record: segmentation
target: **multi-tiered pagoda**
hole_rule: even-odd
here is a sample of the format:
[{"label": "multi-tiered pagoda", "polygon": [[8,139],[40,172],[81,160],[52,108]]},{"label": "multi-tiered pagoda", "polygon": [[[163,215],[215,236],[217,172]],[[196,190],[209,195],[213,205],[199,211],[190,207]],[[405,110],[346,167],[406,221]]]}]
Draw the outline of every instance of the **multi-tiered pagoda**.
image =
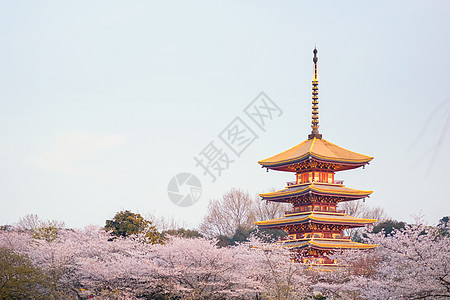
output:
[{"label": "multi-tiered pagoda", "polygon": [[350,237],[342,235],[345,229],[361,227],[377,221],[373,219],[363,219],[350,216],[337,209],[338,202],[357,200],[367,197],[373,192],[353,189],[344,186],[342,180],[335,180],[335,172],[363,167],[374,158],[347,150],[325,140],[319,132],[318,101],[318,65],[317,50],[314,48],[314,69],[312,85],[312,131],[307,140],[288,150],[259,162],[265,168],[275,170],[295,173],[296,180],[288,183],[285,189],[260,195],[263,200],[289,203],[293,205],[293,209],[280,218],[255,223],[259,228],[272,229],[281,229],[287,231],[288,236],[279,243],[300,254],[300,262],[316,265],[326,265],[335,263],[326,256],[335,249],[372,249],[374,245],[359,243],[351,241]]}]

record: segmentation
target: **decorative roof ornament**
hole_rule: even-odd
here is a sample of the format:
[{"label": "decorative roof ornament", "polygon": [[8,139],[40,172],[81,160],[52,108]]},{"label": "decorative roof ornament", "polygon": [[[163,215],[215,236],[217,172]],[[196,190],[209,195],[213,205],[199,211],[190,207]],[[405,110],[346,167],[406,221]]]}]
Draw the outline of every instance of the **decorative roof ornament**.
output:
[{"label": "decorative roof ornament", "polygon": [[314,55],[313,60],[314,66],[312,86],[312,118],[311,127],[312,129],[311,134],[308,135],[308,139],[312,139],[315,138],[320,139],[323,137],[322,136],[319,132],[318,127],[319,129],[319,113],[318,108],[319,110],[318,103],[318,66],[317,62],[318,62],[317,52],[318,52],[316,48],[314,48],[313,53]]}]

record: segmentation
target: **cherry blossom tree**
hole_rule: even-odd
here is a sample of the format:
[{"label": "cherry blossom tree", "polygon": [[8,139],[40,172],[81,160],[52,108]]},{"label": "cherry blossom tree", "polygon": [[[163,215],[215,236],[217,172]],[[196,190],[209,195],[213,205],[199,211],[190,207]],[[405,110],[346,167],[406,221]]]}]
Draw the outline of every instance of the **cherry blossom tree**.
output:
[{"label": "cherry blossom tree", "polygon": [[10,249],[0,247],[0,299],[48,299],[52,292],[51,288],[48,283],[46,276],[40,269],[35,267],[27,256],[23,254],[18,254]]},{"label": "cherry blossom tree", "polygon": [[250,270],[260,277],[260,281],[264,291],[263,295],[269,299],[310,299],[308,295],[312,292],[312,278],[311,273],[305,265],[293,262],[295,258],[295,254],[287,249],[282,247],[278,244],[270,243],[266,243],[253,236],[248,243],[243,245],[250,245],[255,253],[253,261],[251,261]]},{"label": "cherry blossom tree", "polygon": [[377,244],[377,248],[369,251],[346,251],[336,254],[335,258],[344,266],[322,278],[322,282],[315,286],[324,290],[332,297],[347,299],[444,299],[450,298],[450,238],[441,235],[436,227],[426,226],[419,218],[414,225],[406,225],[405,229],[394,230],[392,234],[387,236],[383,232],[376,234],[369,234],[369,242]]},{"label": "cherry blossom tree", "polygon": [[[215,239],[169,237],[164,245],[146,243],[145,234],[121,237],[111,240],[111,235],[99,227],[91,226],[81,229],[60,229],[55,239],[41,239],[28,230],[0,230],[0,249],[4,249],[6,257],[22,257],[29,261],[37,274],[42,274],[50,294],[49,299],[85,299],[92,295],[99,299],[302,299],[320,298],[320,293],[330,299],[442,299],[450,297],[450,236],[442,234],[442,228],[427,226],[420,222],[395,230],[390,234],[368,234],[369,242],[377,244],[377,248],[367,251],[346,251],[333,254],[339,263],[333,272],[322,272],[307,270],[303,264],[293,262],[293,253],[277,244],[266,243],[254,236],[247,242],[220,248]],[[12,268],[11,273],[20,272],[20,268]]]},{"label": "cherry blossom tree", "polygon": [[293,264],[288,251],[269,244],[264,244],[256,240],[236,246],[220,248],[216,245],[217,241],[200,238],[189,239],[177,237],[170,237],[165,245],[146,243],[138,236],[110,240],[110,235],[100,228],[91,226],[81,230],[65,230],[59,233],[58,238],[54,240],[35,239],[29,232],[0,232],[0,246],[28,255],[31,261],[48,275],[56,290],[60,292],[61,298],[72,297],[84,298],[88,295],[99,297],[110,297],[113,292],[115,297],[151,297],[162,296],[166,298],[197,299],[201,298],[214,299],[254,299],[265,297],[275,297],[279,299],[298,299],[308,285],[303,266],[299,264]]}]

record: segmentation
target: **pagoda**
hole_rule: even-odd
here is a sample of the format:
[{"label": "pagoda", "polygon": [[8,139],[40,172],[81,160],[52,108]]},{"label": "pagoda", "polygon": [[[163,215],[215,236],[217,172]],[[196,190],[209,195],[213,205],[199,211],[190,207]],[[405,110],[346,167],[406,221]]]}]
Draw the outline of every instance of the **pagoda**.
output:
[{"label": "pagoda", "polygon": [[345,187],[342,180],[335,180],[335,172],[363,167],[371,161],[373,157],[360,154],[340,147],[322,138],[322,134],[319,133],[318,94],[318,64],[317,49],[313,49],[313,55],[314,68],[312,86],[312,132],[308,135],[308,139],[290,149],[271,157],[258,162],[263,168],[280,171],[295,173],[296,181],[288,182],[286,188],[278,191],[260,194],[261,200],[289,203],[293,206],[292,210],[285,213],[283,217],[254,223],[261,229],[279,229],[284,230],[289,234],[279,242],[284,246],[299,254],[296,260],[314,266],[335,264],[327,255],[338,249],[369,249],[375,247],[375,245],[353,242],[349,236],[344,236],[343,231],[347,229],[361,227],[374,223],[376,219],[366,219],[349,216],[344,211],[336,209],[339,202],[366,199],[373,191],[364,191]]}]

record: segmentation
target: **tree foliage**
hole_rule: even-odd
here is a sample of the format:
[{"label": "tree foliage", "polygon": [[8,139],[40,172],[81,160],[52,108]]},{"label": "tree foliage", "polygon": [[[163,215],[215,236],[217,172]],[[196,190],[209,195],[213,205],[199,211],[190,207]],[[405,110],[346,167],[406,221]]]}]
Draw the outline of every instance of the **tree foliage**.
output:
[{"label": "tree foliage", "polygon": [[406,225],[406,223],[401,221],[391,220],[386,220],[375,225],[372,230],[374,234],[382,232],[387,236],[392,234],[395,230],[404,229]]},{"label": "tree foliage", "polygon": [[[118,238],[111,240],[111,235],[100,228],[92,226],[83,229],[61,230],[56,240],[34,239],[31,231],[11,230],[0,231],[0,249],[6,249],[0,256],[0,284],[8,289],[0,289],[0,298],[40,299],[40,295],[46,294],[45,299],[85,299],[91,296],[97,299],[326,299],[417,299],[446,299],[450,297],[450,237],[441,234],[439,227],[427,226],[420,222],[401,229],[394,229],[390,235],[368,233],[369,242],[379,245],[371,251],[347,251],[333,255],[340,265],[332,272],[309,271],[305,265],[292,262],[293,256],[288,250],[253,236],[232,246],[219,247],[216,239],[168,237],[165,244],[142,243],[137,238]],[[20,284],[12,284],[13,287],[22,286],[37,294],[19,294],[8,286],[8,274],[14,274]],[[242,240],[246,233],[237,231],[232,237],[236,240]]]},{"label": "tree foliage", "polygon": [[112,220],[106,220],[106,224],[104,228],[106,231],[110,231],[113,236],[120,237],[127,237],[132,236],[141,235],[149,242],[154,244],[163,242],[163,237],[153,225],[151,221],[145,219],[139,214],[126,210],[124,211],[117,212]]},{"label": "tree foliage", "polygon": [[169,236],[175,236],[185,238],[201,238],[204,236],[196,230],[187,229],[183,228],[177,228],[179,229],[174,230],[176,229],[167,230],[162,232],[162,235],[166,237]]},{"label": "tree foliage", "polygon": [[32,262],[26,254],[19,254],[12,250],[7,248],[1,247],[0,250],[0,299],[47,299],[52,297],[49,295],[50,286],[46,278],[46,274],[32,264]]},{"label": "tree foliage", "polygon": [[267,243],[274,243],[278,241],[282,238],[287,236],[288,235],[286,231],[282,230],[274,229],[255,229],[249,234],[253,235],[263,241]]},{"label": "tree foliage", "polygon": [[449,216],[446,216],[441,219],[440,219],[438,224],[437,226],[441,235],[445,236],[449,236],[450,234],[450,221]]},{"label": "tree foliage", "polygon": [[269,248],[273,246],[255,240],[232,247],[217,247],[217,241],[203,238],[188,238],[170,237],[165,245],[143,243],[131,238],[118,238],[110,241],[110,234],[98,228],[89,227],[82,230],[69,230],[62,232],[59,239],[51,242],[32,239],[29,232],[23,233],[13,231],[0,233],[0,246],[7,245],[11,250],[27,253],[35,266],[39,265],[47,274],[52,270],[57,270],[59,275],[52,282],[58,290],[76,294],[80,298],[87,298],[90,294],[100,299],[109,299],[114,296],[129,299],[143,298],[154,299],[273,299],[274,295],[282,293],[288,299],[301,299],[301,292],[308,291],[306,270],[301,264],[292,264],[289,253],[286,249]]},{"label": "tree foliage", "polygon": [[32,233],[33,238],[41,240],[45,240],[49,242],[56,240],[58,237],[58,233],[65,228],[65,223],[60,221],[54,220],[49,220],[45,221],[40,219],[36,214],[29,214],[19,220],[15,227],[16,229],[24,231],[28,231]]},{"label": "tree foliage", "polygon": [[259,229],[255,228],[251,230],[247,230],[241,227],[236,229],[234,236],[230,237],[223,235],[216,237],[218,241],[217,245],[221,247],[234,246],[240,243],[247,242],[253,237],[254,237],[266,243],[274,243],[280,240],[280,238],[287,236],[287,232],[283,230],[269,229]]}]

